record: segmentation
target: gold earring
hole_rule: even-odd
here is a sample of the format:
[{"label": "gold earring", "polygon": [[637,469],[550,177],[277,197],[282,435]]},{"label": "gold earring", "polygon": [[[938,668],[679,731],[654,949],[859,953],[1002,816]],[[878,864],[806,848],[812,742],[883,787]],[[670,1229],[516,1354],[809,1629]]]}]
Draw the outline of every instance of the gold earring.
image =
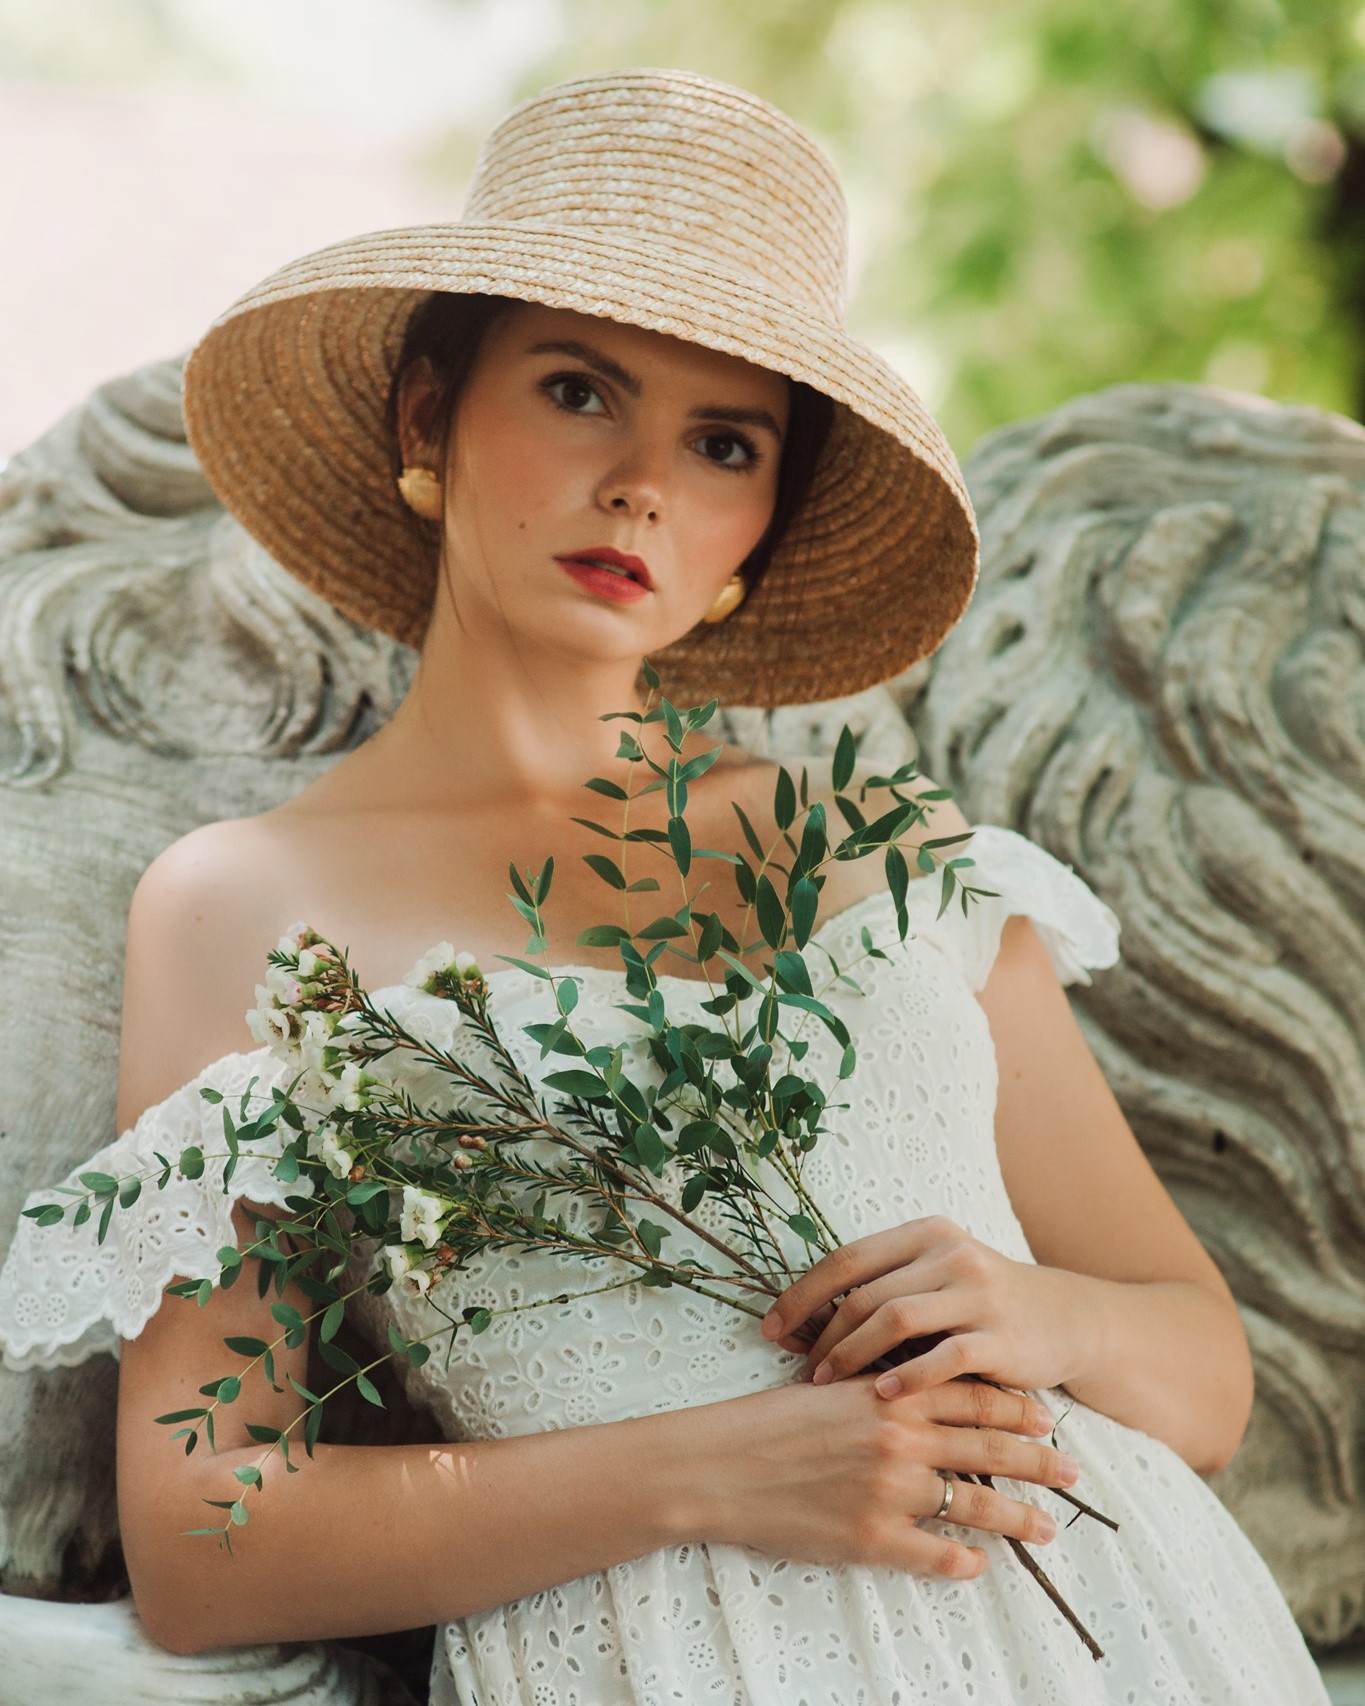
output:
[{"label": "gold earring", "polygon": [[442,491],[439,478],[432,469],[423,467],[405,466],[397,482],[402,497],[412,511],[424,520],[439,520],[442,514]]},{"label": "gold earring", "polygon": [[736,572],[724,585],[712,606],[701,619],[708,623],[718,623],[726,619],[743,604],[747,596],[748,588],[742,575]]}]

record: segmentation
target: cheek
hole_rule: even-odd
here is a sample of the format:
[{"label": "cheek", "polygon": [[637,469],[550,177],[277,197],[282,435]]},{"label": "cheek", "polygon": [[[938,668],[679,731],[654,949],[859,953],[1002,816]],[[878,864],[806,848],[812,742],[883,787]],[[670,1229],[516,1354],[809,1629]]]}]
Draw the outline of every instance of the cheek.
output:
[{"label": "cheek", "polygon": [[729,576],[759,542],[768,526],[775,503],[775,483],[759,474],[752,476],[720,476],[708,470],[681,518],[685,559],[712,565],[721,583]]}]

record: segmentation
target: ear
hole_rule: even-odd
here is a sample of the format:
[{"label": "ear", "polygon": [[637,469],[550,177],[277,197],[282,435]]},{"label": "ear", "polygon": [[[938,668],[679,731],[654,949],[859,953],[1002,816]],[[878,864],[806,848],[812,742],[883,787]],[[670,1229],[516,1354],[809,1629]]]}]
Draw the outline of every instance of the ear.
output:
[{"label": "ear", "polygon": [[440,449],[433,432],[433,424],[440,400],[440,384],[430,356],[422,355],[410,362],[399,377],[397,400],[397,428],[400,452],[405,466],[437,467]]}]

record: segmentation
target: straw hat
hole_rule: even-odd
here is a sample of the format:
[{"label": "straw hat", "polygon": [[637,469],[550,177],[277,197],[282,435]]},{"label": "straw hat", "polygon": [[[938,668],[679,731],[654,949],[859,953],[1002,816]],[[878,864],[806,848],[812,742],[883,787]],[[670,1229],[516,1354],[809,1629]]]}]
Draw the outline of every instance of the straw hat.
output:
[{"label": "straw hat", "polygon": [[883,681],[934,650],[965,609],[977,576],[977,532],[960,471],[939,427],[907,383],[845,328],[847,208],[833,167],[811,138],[782,112],[745,90],[675,70],[634,69],[572,80],[547,89],[512,109],[483,144],[460,222],[380,231],[342,241],[283,266],[215,320],[186,362],[183,405],[188,439],[221,503],[292,573],[352,618],[412,645],[421,644],[436,584],[436,548],[417,537],[393,478],[386,401],[408,318],[435,291],[490,293],[597,316],[679,337],[802,380],[835,400],[834,422],[809,492],[751,597],[724,622],[702,625],[653,658],[672,697],[760,706],[834,698]]}]

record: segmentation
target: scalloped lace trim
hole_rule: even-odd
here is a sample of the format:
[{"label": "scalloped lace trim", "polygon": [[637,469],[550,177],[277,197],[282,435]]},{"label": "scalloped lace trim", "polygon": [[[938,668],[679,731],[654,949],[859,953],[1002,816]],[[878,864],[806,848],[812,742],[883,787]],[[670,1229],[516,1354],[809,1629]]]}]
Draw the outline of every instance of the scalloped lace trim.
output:
[{"label": "scalloped lace trim", "polygon": [[[175,1171],[162,1191],[149,1179],[133,1207],[114,1211],[104,1243],[97,1242],[98,1213],[77,1228],[68,1220],[47,1229],[21,1216],[0,1276],[0,1337],[4,1366],[16,1370],[73,1366],[99,1351],[118,1352],[119,1340],[138,1336],[161,1302],[163,1288],[174,1279],[218,1276],[217,1250],[236,1241],[231,1208],[242,1198],[282,1207],[287,1193],[270,1169],[282,1146],[278,1134],[245,1149],[228,1190],[223,1186],[224,1154],[209,1160],[209,1151],[225,1149],[219,1108],[200,1097],[200,1087],[211,1086],[231,1097],[240,1095],[254,1076],[264,1090],[282,1078],[284,1066],[264,1049],[221,1057],[161,1102],[148,1107],[132,1127],[72,1171],[62,1183],[80,1191],[79,1174],[96,1170],[122,1177],[133,1172],[160,1173],[157,1151],[173,1162],[187,1145],[199,1143],[207,1153],[204,1174],[195,1181]],[[29,1193],[24,1206],[69,1201],[53,1185]],[[312,1189],[302,1180],[288,1194]]]}]

